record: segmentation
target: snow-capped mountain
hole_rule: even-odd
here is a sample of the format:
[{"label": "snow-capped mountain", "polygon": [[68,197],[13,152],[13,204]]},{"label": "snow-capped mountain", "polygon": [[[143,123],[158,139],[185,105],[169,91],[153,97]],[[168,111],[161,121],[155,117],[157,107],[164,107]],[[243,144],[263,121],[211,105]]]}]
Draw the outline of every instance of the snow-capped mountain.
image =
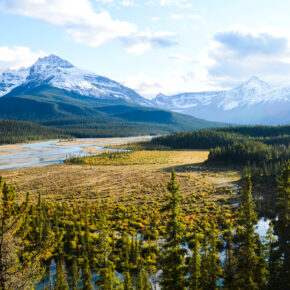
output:
[{"label": "snow-capped mountain", "polygon": [[241,124],[281,124],[290,123],[290,87],[274,88],[256,77],[253,77],[246,82],[235,88],[230,90],[203,92],[183,93],[171,96],[166,96],[162,94],[157,95],[151,102],[156,107],[192,115],[196,117],[203,118],[208,120]]},{"label": "snow-capped mountain", "polygon": [[13,70],[7,70],[0,74],[0,97],[10,92],[10,91],[24,82],[29,73],[29,69],[21,69],[17,71]]},{"label": "snow-capped mountain", "polygon": [[19,71],[9,77],[15,82],[5,83],[5,76],[1,75],[0,80],[3,78],[3,87],[6,89],[4,94],[4,89],[2,95],[4,95],[16,88],[18,93],[27,93],[33,89],[45,85],[73,92],[85,96],[109,100],[120,99],[140,105],[150,105],[149,101],[139,95],[134,91],[108,78],[98,75],[94,73],[77,68],[67,61],[53,54],[39,59],[30,67],[26,76],[23,73],[23,78],[19,78]]}]

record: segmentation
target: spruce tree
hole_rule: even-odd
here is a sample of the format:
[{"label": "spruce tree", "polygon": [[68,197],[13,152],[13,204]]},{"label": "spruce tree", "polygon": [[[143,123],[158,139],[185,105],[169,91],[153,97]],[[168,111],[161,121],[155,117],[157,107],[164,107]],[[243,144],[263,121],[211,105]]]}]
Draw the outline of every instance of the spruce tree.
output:
[{"label": "spruce tree", "polygon": [[236,234],[236,238],[238,242],[236,250],[237,266],[237,275],[235,281],[235,288],[238,289],[252,290],[259,289],[258,281],[265,278],[260,277],[256,277],[257,269],[259,262],[259,258],[256,253],[258,249],[258,245],[257,243],[259,238],[255,231],[255,226],[257,223],[257,215],[255,211],[255,207],[251,192],[252,192],[252,186],[250,174],[246,174],[242,180],[241,199],[241,203],[239,208],[238,221],[237,219],[238,225]]},{"label": "spruce tree", "polygon": [[57,271],[55,285],[55,290],[68,290],[69,288],[66,280],[65,277],[63,266],[63,260],[64,259],[60,258],[57,264]]},{"label": "spruce tree", "polygon": [[72,290],[76,290],[80,288],[79,287],[78,284],[79,286],[80,276],[79,269],[76,257],[73,258],[72,273],[72,284],[71,286]]},{"label": "spruce tree", "polygon": [[181,244],[184,243],[184,227],[181,220],[180,213],[180,208],[181,196],[179,190],[179,185],[176,184],[176,175],[174,170],[172,170],[171,179],[168,183],[167,188],[170,194],[166,196],[168,203],[163,207],[163,211],[167,212],[168,216],[168,219],[166,227],[166,241],[163,247],[164,249],[162,258],[161,269],[162,270],[161,279],[160,283],[163,289],[172,289],[181,290],[186,289],[185,255],[187,250],[181,247]]},{"label": "spruce tree", "polygon": [[274,230],[278,237],[279,252],[281,259],[281,269],[279,275],[280,285],[280,289],[290,289],[290,160],[284,164],[281,174],[277,178],[278,189],[277,192],[277,207],[279,211],[278,220],[274,225]]},{"label": "spruce tree", "polygon": [[91,290],[93,289],[91,280],[92,278],[91,270],[90,269],[89,260],[87,256],[85,256],[82,268],[82,274],[81,278],[82,284],[82,289],[85,290]]},{"label": "spruce tree", "polygon": [[265,254],[267,262],[267,289],[278,289],[279,287],[280,282],[279,275],[281,267],[281,261],[278,247],[278,243],[276,238],[274,235],[273,223],[271,222],[270,221],[269,228],[265,237]]},{"label": "spruce tree", "polygon": [[35,241],[32,242],[28,240],[31,230],[29,212],[31,206],[29,202],[29,195],[26,196],[26,200],[22,203],[17,203],[15,199],[16,197],[15,188],[8,185],[0,175],[0,289],[24,289],[27,287],[32,287],[33,283],[38,280],[43,274],[41,266],[41,258],[46,255],[49,247],[45,244],[40,244]]},{"label": "spruce tree", "polygon": [[195,233],[194,238],[193,245],[192,256],[190,260],[189,269],[190,278],[189,279],[189,288],[193,290],[196,290],[201,289],[200,284],[201,273],[200,270],[201,265],[200,250],[200,244],[199,239],[197,233]]},{"label": "spruce tree", "polygon": [[231,218],[228,222],[227,227],[228,227],[225,233],[224,234],[225,248],[225,252],[224,273],[224,280],[223,285],[224,289],[230,290],[233,289],[233,285],[235,278],[235,265],[236,265],[233,253],[234,246],[233,237],[233,222]]}]

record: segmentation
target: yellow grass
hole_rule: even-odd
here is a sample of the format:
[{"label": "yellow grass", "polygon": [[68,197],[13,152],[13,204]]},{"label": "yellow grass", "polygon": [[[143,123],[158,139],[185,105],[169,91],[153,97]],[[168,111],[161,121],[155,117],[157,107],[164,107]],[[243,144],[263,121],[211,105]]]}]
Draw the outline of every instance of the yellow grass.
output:
[{"label": "yellow grass", "polygon": [[207,159],[208,151],[139,151],[131,154],[129,160],[122,164],[75,165],[65,164],[54,166],[17,170],[1,171],[1,175],[12,185],[16,186],[17,190],[24,197],[27,191],[31,193],[32,199],[36,199],[39,192],[44,199],[55,201],[80,201],[86,199],[90,202],[99,201],[104,202],[108,200],[121,203],[127,206],[145,204],[153,208],[158,204],[165,201],[166,187],[172,168],[176,169],[178,182],[183,196],[183,207],[189,214],[194,207],[207,208],[216,205],[228,206],[230,200],[236,197],[226,185],[237,181],[240,177],[238,172],[224,171],[203,167],[200,163]]}]

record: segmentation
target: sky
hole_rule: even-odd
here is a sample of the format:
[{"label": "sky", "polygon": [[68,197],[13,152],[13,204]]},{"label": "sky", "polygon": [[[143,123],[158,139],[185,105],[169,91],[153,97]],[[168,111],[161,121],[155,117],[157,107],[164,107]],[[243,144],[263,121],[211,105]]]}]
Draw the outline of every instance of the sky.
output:
[{"label": "sky", "polygon": [[276,86],[290,84],[290,0],[284,0],[76,0],[0,0],[0,71],[30,66],[40,57],[54,53],[79,67],[113,79],[135,90],[144,97],[151,98],[160,93],[168,95],[184,92],[225,89],[234,87],[254,76]]}]

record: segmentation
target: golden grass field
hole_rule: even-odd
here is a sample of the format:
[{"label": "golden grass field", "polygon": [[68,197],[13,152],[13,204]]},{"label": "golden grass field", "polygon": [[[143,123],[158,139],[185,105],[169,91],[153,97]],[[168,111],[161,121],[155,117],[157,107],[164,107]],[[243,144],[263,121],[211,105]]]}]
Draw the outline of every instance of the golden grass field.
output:
[{"label": "golden grass field", "polygon": [[153,207],[165,200],[166,188],[173,167],[177,173],[177,181],[180,186],[180,190],[184,198],[183,207],[189,213],[192,207],[206,208],[210,210],[211,206],[228,206],[236,198],[231,188],[240,178],[239,172],[204,167],[201,163],[207,159],[208,151],[142,151],[132,152],[127,159],[121,160],[117,159],[110,162],[97,157],[96,165],[84,165],[64,164],[46,167],[14,170],[2,170],[0,173],[10,185],[14,185],[23,198],[26,192],[30,192],[32,200],[37,198],[39,192],[44,199],[54,201],[82,201],[86,199],[90,202],[99,201],[104,202],[108,200],[121,203],[127,206],[132,205],[147,205]]}]

